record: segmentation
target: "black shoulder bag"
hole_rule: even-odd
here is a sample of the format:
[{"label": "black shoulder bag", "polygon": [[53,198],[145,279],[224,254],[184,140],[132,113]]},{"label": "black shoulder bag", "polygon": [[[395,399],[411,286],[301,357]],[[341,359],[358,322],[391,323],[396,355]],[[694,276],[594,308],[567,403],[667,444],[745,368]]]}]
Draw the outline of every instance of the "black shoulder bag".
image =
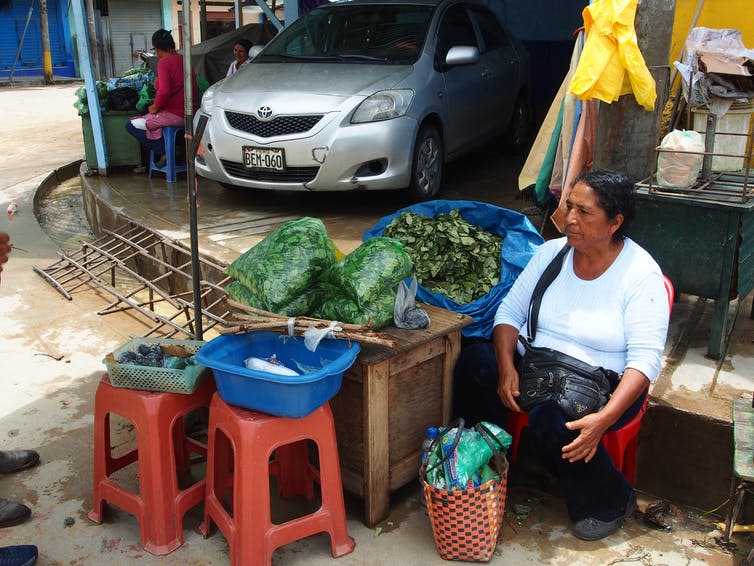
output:
[{"label": "black shoulder bag", "polygon": [[602,409],[617,386],[621,376],[612,370],[590,365],[578,359],[556,350],[531,345],[536,333],[538,314],[544,292],[561,270],[564,258],[570,247],[567,243],[562,250],[555,256],[543,273],[533,291],[530,303],[527,325],[527,338],[519,336],[519,340],[526,350],[518,366],[520,395],[517,401],[522,410],[526,411],[543,402],[554,399],[563,411],[571,418],[577,419]]}]

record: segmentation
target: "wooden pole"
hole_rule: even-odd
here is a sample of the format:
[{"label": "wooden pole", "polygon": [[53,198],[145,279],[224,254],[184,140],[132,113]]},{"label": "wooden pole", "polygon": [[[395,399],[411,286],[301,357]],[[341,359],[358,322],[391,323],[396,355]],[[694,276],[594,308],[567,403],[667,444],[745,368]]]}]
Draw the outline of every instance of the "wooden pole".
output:
[{"label": "wooden pole", "polygon": [[192,281],[195,329],[194,334],[196,340],[203,340],[203,332],[201,282],[202,275],[199,259],[198,236],[197,180],[193,158],[195,147],[193,143],[193,100],[191,54],[192,36],[190,0],[184,0],[182,8],[183,20],[184,103],[184,127],[186,136],[185,145],[190,224],[190,243],[192,270]]},{"label": "wooden pole", "polygon": [[43,66],[44,80],[46,84],[52,84],[53,80],[53,76],[51,56],[49,34],[48,12],[47,7],[47,0],[40,0],[40,18],[42,41],[42,48]]},{"label": "wooden pole", "polygon": [[95,15],[93,0],[86,0],[87,24],[88,36],[91,52],[92,64],[95,76],[98,79],[102,79],[103,77],[99,64],[99,50],[96,36]]},{"label": "wooden pole", "polygon": [[668,98],[669,70],[668,63],[676,0],[640,0],[634,22],[640,49],[657,86],[657,100],[654,111],[649,112],[639,106],[632,94],[623,96],[613,104],[600,104],[594,160],[594,168],[605,168],[626,172],[633,181],[643,180],[652,173],[656,161],[655,148],[658,144],[663,109]]}]

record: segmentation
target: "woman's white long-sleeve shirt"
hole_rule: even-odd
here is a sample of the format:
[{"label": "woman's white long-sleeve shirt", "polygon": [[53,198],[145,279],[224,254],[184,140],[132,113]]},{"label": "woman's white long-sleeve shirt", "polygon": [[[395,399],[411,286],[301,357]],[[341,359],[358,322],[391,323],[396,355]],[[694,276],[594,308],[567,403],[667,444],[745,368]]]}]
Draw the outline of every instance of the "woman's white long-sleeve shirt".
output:
[{"label": "woman's white long-sleeve shirt", "polygon": [[[573,249],[566,254],[561,271],[545,292],[541,304],[534,345],[556,349],[591,364],[611,369],[619,373],[630,367],[642,372],[652,383],[656,380],[661,368],[669,318],[668,297],[664,285],[660,268],[651,256],[635,242],[627,238],[620,253],[611,266],[599,278],[589,281],[578,278],[573,271]],[[520,334],[526,335],[526,322],[531,295],[536,284],[545,268],[566,243],[566,237],[546,242],[540,246],[497,309],[494,325],[507,324],[520,329]]]}]

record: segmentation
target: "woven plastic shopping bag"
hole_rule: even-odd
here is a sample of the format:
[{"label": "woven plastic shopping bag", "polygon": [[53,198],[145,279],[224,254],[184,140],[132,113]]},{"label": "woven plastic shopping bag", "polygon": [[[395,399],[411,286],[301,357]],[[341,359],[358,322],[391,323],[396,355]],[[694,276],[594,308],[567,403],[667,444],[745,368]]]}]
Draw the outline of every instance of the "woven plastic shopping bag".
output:
[{"label": "woven plastic shopping bag", "polygon": [[477,487],[470,487],[450,491],[438,488],[428,483],[425,468],[420,472],[424,496],[436,546],[441,558],[448,560],[479,562],[489,562],[495,549],[504,516],[507,487],[508,464],[503,452],[495,444],[495,439],[489,432],[485,433],[477,428],[493,449],[493,462],[498,476],[498,480],[490,480]]}]

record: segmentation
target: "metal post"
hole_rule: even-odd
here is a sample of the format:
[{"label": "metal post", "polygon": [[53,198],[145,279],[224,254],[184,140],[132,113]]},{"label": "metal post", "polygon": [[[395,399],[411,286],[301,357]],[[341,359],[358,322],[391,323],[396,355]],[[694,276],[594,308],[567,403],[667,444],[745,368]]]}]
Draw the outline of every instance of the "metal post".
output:
[{"label": "metal post", "polygon": [[47,0],[40,0],[40,17],[42,40],[42,48],[43,64],[44,80],[46,84],[51,84],[53,80],[52,64],[51,57],[49,35],[48,15],[47,6]]},{"label": "metal post", "polygon": [[200,14],[200,41],[204,41],[208,38],[207,25],[207,17],[206,0],[199,0]]},{"label": "metal post", "polygon": [[95,14],[93,0],[86,0],[88,38],[91,49],[91,54],[93,65],[94,74],[97,79],[101,79],[102,75],[99,64],[99,53],[94,16]]},{"label": "metal post", "polygon": [[90,54],[84,21],[84,0],[72,0],[71,4],[73,9],[76,31],[80,70],[81,75],[84,80],[87,94],[87,103],[91,120],[92,130],[98,167],[99,175],[107,175],[108,162],[105,139],[103,120],[96,86],[96,82],[90,60]]},{"label": "metal post", "polygon": [[710,111],[707,116],[705,136],[705,154],[704,154],[701,174],[701,178],[705,180],[709,179],[711,175],[713,155],[715,143],[715,139],[717,116]]},{"label": "metal post", "polygon": [[299,4],[298,0],[294,1],[288,1],[284,3],[284,24],[286,27],[293,23],[299,16]]},{"label": "metal post", "polygon": [[243,5],[242,0],[234,0],[234,5],[235,27],[236,29],[240,28],[243,24],[242,23],[243,19],[242,14]]},{"label": "metal post", "polygon": [[[283,22],[280,21],[275,14],[267,4],[265,0],[256,0],[257,4],[261,9],[263,13],[267,16],[271,23],[275,26],[278,31],[281,31],[285,27]],[[296,1],[287,3],[292,5],[291,10],[296,14],[295,18],[292,14],[290,21],[286,20],[289,25],[292,21],[296,19],[298,11]]]},{"label": "metal post", "polygon": [[30,4],[25,24],[14,61],[9,77],[10,82],[12,83],[15,71],[16,65],[20,57],[31,18],[32,17],[35,0],[33,0]]},{"label": "metal post", "polygon": [[203,340],[201,282],[201,267],[199,261],[197,203],[197,181],[192,151],[193,129],[193,100],[191,54],[192,36],[190,0],[184,0],[182,7],[183,21],[184,100],[184,111],[186,140],[185,140],[190,223],[190,240],[192,276],[192,285],[194,308],[195,340]]}]

